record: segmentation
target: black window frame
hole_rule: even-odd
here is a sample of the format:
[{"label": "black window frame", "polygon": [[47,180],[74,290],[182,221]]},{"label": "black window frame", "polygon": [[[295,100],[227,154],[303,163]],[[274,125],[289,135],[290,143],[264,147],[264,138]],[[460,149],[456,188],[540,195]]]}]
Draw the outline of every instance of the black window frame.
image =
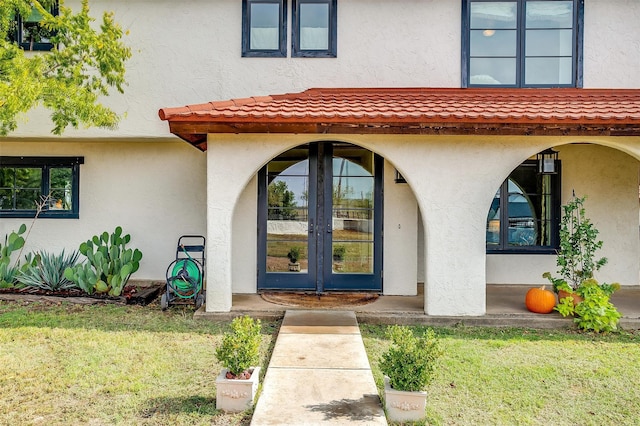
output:
[{"label": "black window frame", "polygon": [[[24,51],[50,51],[54,49],[54,44],[50,42],[31,42],[23,40],[23,19],[17,12],[14,20],[15,24],[15,29],[12,34],[9,35],[10,41],[14,42],[20,46]],[[59,13],[59,8],[58,1],[55,1],[49,9],[50,13],[56,17]]]},{"label": "black window frame", "polygon": [[500,187],[500,223],[499,240],[498,244],[486,245],[486,254],[556,254],[559,247],[559,237],[561,213],[561,162],[556,159],[556,173],[549,175],[551,180],[551,211],[550,225],[551,229],[550,236],[550,244],[545,246],[537,245],[520,246],[514,245],[509,245],[508,240],[509,226],[503,226],[503,224],[508,223],[509,215],[509,199],[508,183],[513,174],[517,173],[518,169],[524,167],[529,168],[541,178],[542,176],[538,171],[538,162],[535,160],[526,160],[517,167],[503,182]]},{"label": "black window frame", "polygon": [[469,88],[494,88],[498,87],[505,88],[543,88],[558,87],[583,88],[583,46],[584,24],[584,0],[572,0],[574,5],[573,38],[573,54],[572,63],[573,67],[572,80],[571,84],[525,84],[525,56],[524,52],[525,46],[525,4],[529,1],[567,1],[565,0],[502,0],[517,2],[518,16],[516,32],[518,39],[516,57],[516,84],[471,84],[470,79],[470,63],[471,59],[470,44],[471,27],[470,23],[471,17],[471,3],[493,2],[501,0],[462,0],[462,58],[461,62],[462,68],[462,87]]},{"label": "black window frame", "polygon": [[[287,32],[287,0],[242,0],[242,57],[287,57],[287,46],[286,42]],[[251,4],[275,4],[279,5],[279,45],[278,49],[251,49]]]},{"label": "black window frame", "polygon": [[[84,164],[84,157],[32,157],[0,156],[0,169],[6,167],[20,167],[39,168],[42,170],[41,179],[41,194],[45,195],[50,193],[49,170],[57,168],[70,168],[72,172],[72,185],[71,189],[72,193],[70,210],[50,210],[46,204],[38,217],[43,218],[79,219],[79,213],[80,164]],[[35,218],[37,211],[35,205],[33,209],[18,209],[4,210],[0,209],[0,218]]]},{"label": "black window frame", "polygon": [[[292,0],[292,32],[291,37],[292,57],[319,58],[337,58],[337,0]],[[327,4],[329,7],[329,31],[328,49],[324,50],[304,50],[300,48],[300,17],[299,15],[300,5],[307,3]]]}]

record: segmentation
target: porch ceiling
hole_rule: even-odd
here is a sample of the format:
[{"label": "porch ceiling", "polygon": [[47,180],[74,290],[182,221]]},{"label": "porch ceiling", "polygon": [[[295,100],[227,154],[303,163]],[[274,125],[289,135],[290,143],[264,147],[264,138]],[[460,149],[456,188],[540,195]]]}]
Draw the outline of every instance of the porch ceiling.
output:
[{"label": "porch ceiling", "polygon": [[384,88],[349,88],[321,89],[317,88],[297,93],[219,101],[159,110],[160,119],[168,121],[171,132],[204,151],[208,133],[297,133],[320,134],[426,134],[449,135],[541,135],[640,136],[640,89],[512,89]]}]

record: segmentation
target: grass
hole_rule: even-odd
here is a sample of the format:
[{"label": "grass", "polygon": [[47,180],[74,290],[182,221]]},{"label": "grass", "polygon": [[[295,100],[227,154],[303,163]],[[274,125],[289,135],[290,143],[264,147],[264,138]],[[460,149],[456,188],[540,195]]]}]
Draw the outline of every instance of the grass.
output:
[{"label": "grass", "polygon": [[[0,424],[46,425],[249,425],[251,413],[227,414],[215,410],[215,379],[221,367],[215,358],[214,349],[230,324],[193,320],[193,307],[175,306],[163,313],[157,305],[139,306],[48,304],[0,303]],[[626,333],[603,335],[557,331],[457,327],[435,329],[446,351],[435,380],[428,388],[427,425],[635,425],[640,417],[640,334]],[[360,325],[377,386],[382,392],[382,377],[377,360],[390,343],[384,335],[385,326]],[[266,367],[279,327],[279,322],[263,322],[260,366]],[[419,333],[422,327],[413,327]]]},{"label": "grass", "polygon": [[[101,305],[86,306],[69,304],[51,305],[31,304],[25,305],[0,303],[0,424],[37,425],[174,425],[249,424],[251,413],[227,414],[215,410],[215,379],[221,369],[214,352],[229,324],[193,320],[193,307],[176,306],[164,313],[157,307]],[[261,350],[261,364],[265,367],[280,323],[264,323]]]},{"label": "grass", "polygon": [[[426,424],[445,425],[636,425],[640,416],[640,362],[640,335],[628,333],[613,335],[597,335],[571,332],[513,329],[461,328],[435,329],[445,351],[434,382],[428,387],[427,418]],[[382,395],[383,381],[377,360],[390,343],[384,336],[385,327],[362,325],[362,334],[377,385]],[[414,332],[420,332],[421,327],[414,327]]]}]

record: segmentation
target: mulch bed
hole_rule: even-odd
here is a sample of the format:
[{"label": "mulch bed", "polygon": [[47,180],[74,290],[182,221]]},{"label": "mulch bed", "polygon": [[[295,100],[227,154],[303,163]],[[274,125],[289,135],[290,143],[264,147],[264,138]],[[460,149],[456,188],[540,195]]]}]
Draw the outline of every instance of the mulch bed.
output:
[{"label": "mulch bed", "polygon": [[78,289],[57,291],[56,292],[30,288],[18,289],[13,288],[9,289],[0,289],[0,300],[9,301],[26,301],[55,302],[66,301],[71,303],[84,304],[130,304],[147,305],[157,298],[164,286],[163,284],[156,283],[144,287],[129,285],[125,286],[121,296],[117,297],[110,296],[106,294],[98,294],[90,295]]},{"label": "mulch bed", "polygon": [[317,293],[293,292],[265,292],[260,295],[265,301],[276,304],[296,307],[324,309],[356,306],[365,305],[373,302],[378,299],[378,294],[372,293],[351,293],[343,292],[315,294]]}]

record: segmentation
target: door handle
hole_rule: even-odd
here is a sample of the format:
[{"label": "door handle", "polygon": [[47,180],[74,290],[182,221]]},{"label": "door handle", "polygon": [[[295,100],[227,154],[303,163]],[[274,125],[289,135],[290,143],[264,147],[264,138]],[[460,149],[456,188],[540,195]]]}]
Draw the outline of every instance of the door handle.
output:
[{"label": "door handle", "polygon": [[314,232],[314,225],[313,220],[311,220],[309,226],[308,234],[309,232],[309,234],[313,234]]},{"label": "door handle", "polygon": [[331,222],[327,223],[327,233],[330,233],[328,234],[332,233],[332,229]]}]

